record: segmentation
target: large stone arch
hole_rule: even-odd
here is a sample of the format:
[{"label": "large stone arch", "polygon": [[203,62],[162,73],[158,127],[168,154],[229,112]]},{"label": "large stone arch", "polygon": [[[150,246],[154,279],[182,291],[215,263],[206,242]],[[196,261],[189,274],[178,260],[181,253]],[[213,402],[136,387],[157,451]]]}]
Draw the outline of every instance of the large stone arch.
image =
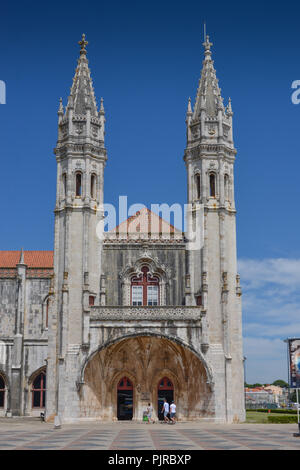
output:
[{"label": "large stone arch", "polygon": [[90,353],[85,359],[82,364],[78,378],[77,384],[84,384],[84,375],[85,369],[87,365],[93,357],[96,354],[102,350],[107,348],[114,344],[119,343],[126,339],[143,336],[148,337],[153,337],[165,339],[170,340],[172,343],[182,345],[185,349],[189,350],[199,358],[205,369],[207,376],[207,382],[213,390],[214,386],[214,382],[212,370],[210,366],[207,362],[202,353],[191,346],[178,337],[174,337],[166,334],[164,334],[159,331],[155,331],[151,332],[137,332],[125,334],[121,336],[114,337],[105,342],[100,346],[98,346],[93,350]]},{"label": "large stone arch", "polygon": [[103,345],[91,354],[82,369],[80,396],[80,413],[82,418],[91,418],[105,420],[112,420],[116,419],[117,400],[116,385],[122,376],[126,376],[132,381],[134,389],[133,419],[141,419],[148,402],[153,403],[155,412],[157,409],[157,384],[164,376],[168,376],[174,383],[178,414],[179,419],[213,418],[214,414],[213,388],[205,366],[198,354],[181,342],[173,340],[163,335],[139,334],[141,335],[129,335],[120,339],[111,340],[109,344]]}]

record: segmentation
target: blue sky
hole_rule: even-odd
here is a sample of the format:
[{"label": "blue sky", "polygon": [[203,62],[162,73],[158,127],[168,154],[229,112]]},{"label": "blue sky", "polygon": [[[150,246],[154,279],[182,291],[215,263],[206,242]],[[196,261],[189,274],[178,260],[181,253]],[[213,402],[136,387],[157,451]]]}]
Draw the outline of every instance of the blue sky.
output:
[{"label": "blue sky", "polygon": [[53,249],[53,213],[55,198],[56,164],[53,152],[57,135],[57,113],[59,97],[66,103],[76,65],[81,34],[86,33],[89,42],[88,55],[98,103],[103,95],[106,112],[106,144],[109,159],[105,172],[105,201],[116,204],[119,194],[128,196],[129,204],[140,202],[144,204],[186,202],[186,174],[182,158],[185,145],[185,115],[188,97],[194,101],[203,58],[203,24],[205,20],[213,47],[213,56],[225,103],[231,96],[234,115],[234,138],[238,153],[235,168],[238,254],[243,289],[245,354],[247,358],[247,381],[267,381],[287,377],[285,344],[281,340],[288,336],[300,336],[300,269],[299,218],[300,106],[291,103],[292,81],[300,79],[300,47],[299,24],[300,5],[295,2],[274,3],[253,1],[247,4],[239,2],[164,1],[138,2],[129,0],[109,2],[15,2],[1,6],[1,58],[0,77],[7,85],[7,105],[0,105],[1,200],[2,204],[0,249]]}]

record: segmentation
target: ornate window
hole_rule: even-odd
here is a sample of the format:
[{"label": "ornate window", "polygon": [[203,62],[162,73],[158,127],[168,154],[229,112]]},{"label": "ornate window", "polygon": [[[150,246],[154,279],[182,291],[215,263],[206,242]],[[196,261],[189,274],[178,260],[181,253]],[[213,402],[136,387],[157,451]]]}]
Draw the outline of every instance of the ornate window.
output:
[{"label": "ornate window", "polygon": [[210,193],[210,197],[216,197],[216,175],[214,173],[210,173],[209,177]]},{"label": "ornate window", "polygon": [[170,281],[171,270],[159,262],[158,258],[153,258],[146,250],[134,263],[125,267],[119,275],[121,279],[122,293],[122,305],[150,306],[161,305],[167,305],[167,286]]},{"label": "ornate window", "polygon": [[76,197],[81,197],[82,195],[82,174],[79,172],[77,172],[75,176],[76,190]]},{"label": "ornate window", "polygon": [[155,306],[159,305],[159,278],[155,276],[151,276],[149,272],[149,267],[145,266],[141,268],[141,274],[138,276],[133,276],[131,279],[131,304],[137,306]]},{"label": "ornate window", "polygon": [[32,407],[35,408],[44,408],[45,406],[46,390],[46,375],[45,371],[42,371],[34,380],[32,386]]},{"label": "ornate window", "polygon": [[6,392],[5,382],[2,376],[0,374],[0,408],[4,408],[5,402],[5,390]]}]

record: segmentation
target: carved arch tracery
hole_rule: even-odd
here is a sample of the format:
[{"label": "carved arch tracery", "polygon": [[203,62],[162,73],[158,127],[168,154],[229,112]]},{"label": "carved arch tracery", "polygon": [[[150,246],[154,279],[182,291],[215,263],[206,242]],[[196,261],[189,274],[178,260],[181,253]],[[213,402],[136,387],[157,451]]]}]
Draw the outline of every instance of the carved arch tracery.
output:
[{"label": "carved arch tracery", "polygon": [[166,286],[169,282],[170,276],[170,272],[165,265],[160,263],[157,257],[152,257],[146,250],[132,265],[128,265],[121,271],[120,275],[122,290],[122,306],[129,306],[131,302],[130,290],[131,288],[131,277],[138,277],[142,276],[142,268],[146,266],[149,270],[149,275],[152,277],[157,277],[159,280],[159,287],[160,285],[159,294],[159,305],[166,305],[167,303]]}]

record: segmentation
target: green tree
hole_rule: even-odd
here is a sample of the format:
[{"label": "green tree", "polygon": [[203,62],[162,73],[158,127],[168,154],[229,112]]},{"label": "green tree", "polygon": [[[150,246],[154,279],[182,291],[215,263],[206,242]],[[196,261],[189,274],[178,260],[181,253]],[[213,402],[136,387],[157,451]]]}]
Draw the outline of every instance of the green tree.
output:
[{"label": "green tree", "polygon": [[279,379],[275,381],[274,381],[272,385],[281,387],[282,388],[287,388],[289,387],[288,383],[287,383],[283,380]]}]

